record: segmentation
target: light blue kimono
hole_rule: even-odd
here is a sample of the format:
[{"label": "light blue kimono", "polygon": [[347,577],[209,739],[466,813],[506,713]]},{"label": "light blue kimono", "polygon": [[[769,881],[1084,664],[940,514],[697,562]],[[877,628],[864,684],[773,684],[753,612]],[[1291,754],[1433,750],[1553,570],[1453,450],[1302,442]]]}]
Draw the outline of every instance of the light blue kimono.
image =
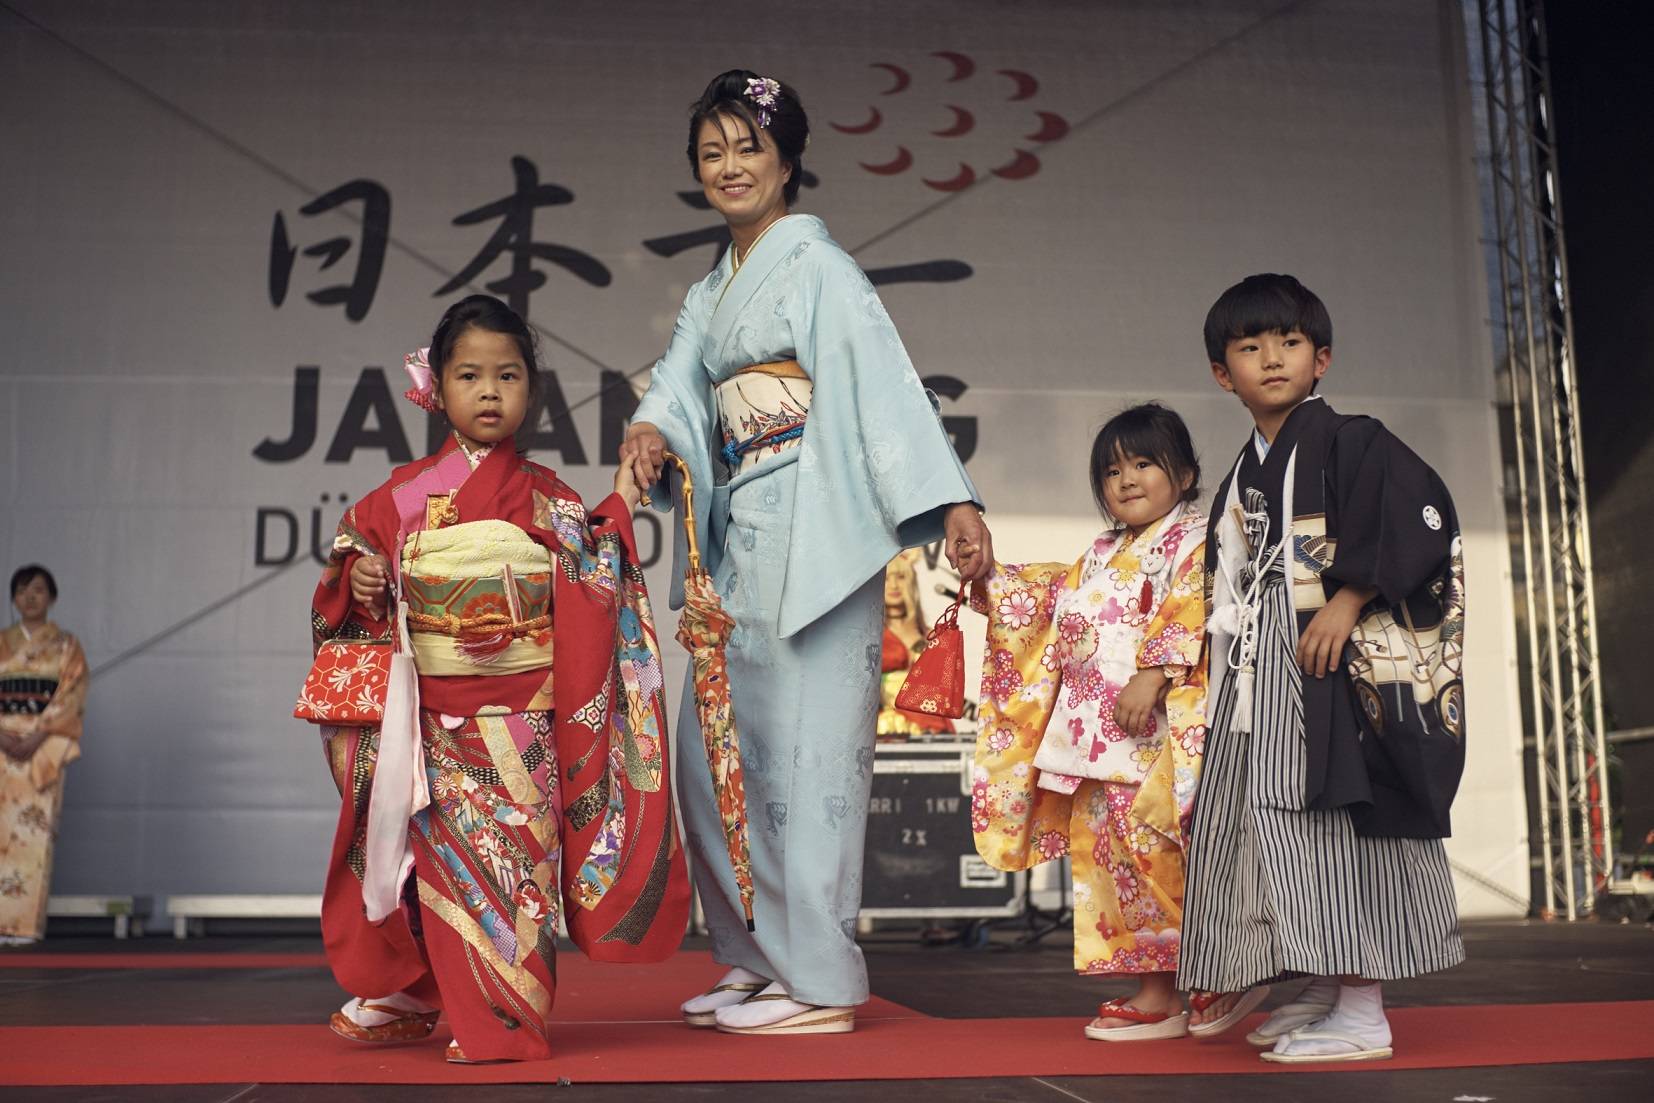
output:
[{"label": "light blue kimono", "polygon": [[[680,762],[677,774],[694,875],[707,917],[715,959],[777,979],[799,1001],[828,1006],[852,1006],[868,999],[865,965],[854,940],[878,706],[883,569],[901,548],[940,539],[945,505],[978,499],[887,314],[865,275],[812,215],[789,215],[766,231],[736,273],[728,252],[718,267],[689,291],[666,355],[658,362],[634,420],[654,423],[691,469],[704,564],[736,625],[728,649],[729,683],[742,749],[756,892],[754,933],[746,931],[705,759]],[[715,386],[746,366],[795,359],[812,379],[813,395],[802,442],[727,482]],[[692,693],[685,692],[679,722],[681,754],[702,746]],[[682,579],[687,556],[681,530],[675,552],[675,579]],[[682,604],[682,581],[674,581],[672,607]],[[656,501],[667,509],[665,487],[656,487]]]}]

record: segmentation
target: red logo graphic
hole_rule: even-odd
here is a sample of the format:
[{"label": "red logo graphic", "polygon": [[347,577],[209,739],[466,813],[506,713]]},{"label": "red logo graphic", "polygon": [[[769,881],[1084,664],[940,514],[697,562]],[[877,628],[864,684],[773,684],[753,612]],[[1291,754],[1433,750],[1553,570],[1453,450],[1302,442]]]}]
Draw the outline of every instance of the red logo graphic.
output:
[{"label": "red logo graphic", "polygon": [[[1031,100],[1039,90],[1038,78],[1024,70],[998,69],[988,75],[990,79],[976,82],[976,90],[989,83],[1010,94],[999,97],[1002,102],[1022,103]],[[976,130],[981,109],[979,100],[970,100],[980,106],[977,112],[952,101],[941,105],[948,114],[944,125],[928,132],[933,138],[958,139]],[[1055,112],[1034,109],[1031,113],[1032,132],[1019,135],[1023,141],[1042,144],[1065,138],[1070,129],[1068,121]],[[1040,161],[1033,151],[1013,143],[1011,159],[987,171],[1005,180],[1024,180],[1040,171]],[[906,144],[897,144],[894,155],[884,161],[859,161],[860,166],[871,174],[896,177],[912,168],[917,160]],[[929,56],[947,62],[952,70],[942,81],[949,86],[972,81],[978,74],[978,63],[968,55],[951,51],[936,51]],[[977,182],[978,172],[969,162],[959,161],[957,170],[952,176],[921,176],[924,185],[942,192],[957,192]],[[903,95],[914,87],[914,76],[907,68],[888,62],[875,62],[869,67],[889,73],[893,83],[878,94],[884,97]],[[876,104],[869,106],[867,119],[852,123],[830,122],[834,130],[847,135],[874,135],[885,125],[885,115]],[[957,89],[958,98],[969,99],[968,89]]]}]

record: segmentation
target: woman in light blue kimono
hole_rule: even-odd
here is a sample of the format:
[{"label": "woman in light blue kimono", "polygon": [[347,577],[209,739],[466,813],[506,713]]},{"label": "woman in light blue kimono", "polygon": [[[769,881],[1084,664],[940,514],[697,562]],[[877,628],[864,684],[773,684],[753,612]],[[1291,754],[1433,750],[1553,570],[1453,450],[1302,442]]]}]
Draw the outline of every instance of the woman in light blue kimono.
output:
[{"label": "woman in light blue kimono", "polygon": [[[688,155],[709,201],[728,222],[733,242],[714,271],[689,291],[670,344],[637,411],[620,455],[668,509],[661,455],[668,448],[686,459],[697,487],[695,513],[715,587],[736,625],[728,645],[729,684],[741,742],[755,890],[755,931],[747,931],[708,769],[685,762],[677,775],[689,850],[717,961],[733,967],[717,986],[683,1004],[685,1021],[737,1034],[838,1033],[853,1029],[855,1007],[869,998],[865,965],[855,938],[879,696],[883,569],[901,549],[945,537],[948,557],[967,580],[985,576],[993,553],[976,494],[879,298],[862,272],[814,216],[788,213],[801,179],[807,121],[796,94],[776,80],[738,69],[715,79],[692,111]],[[701,747],[692,692],[683,694],[679,747]],[[674,576],[683,578],[685,550],[680,536]]]}]

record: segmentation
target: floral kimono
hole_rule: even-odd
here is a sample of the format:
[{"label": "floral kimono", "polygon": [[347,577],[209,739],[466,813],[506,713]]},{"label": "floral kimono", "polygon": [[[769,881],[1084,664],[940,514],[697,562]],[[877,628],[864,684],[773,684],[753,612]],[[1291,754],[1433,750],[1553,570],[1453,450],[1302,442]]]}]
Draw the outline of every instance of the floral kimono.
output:
[{"label": "floral kimono", "polygon": [[[989,616],[971,810],[978,852],[994,867],[1014,871],[1069,855],[1074,876],[1075,966],[1080,973],[1160,972],[1177,969],[1187,839],[1205,732],[1204,607],[1204,516],[1185,504],[1134,538],[1124,530],[1106,531],[1075,565],[998,566],[972,605]],[[1141,736],[1131,736],[1113,718],[1120,691],[1143,669],[1163,672],[1171,686]]]},{"label": "floral kimono", "polygon": [[443,1007],[457,1042],[470,1060],[547,1058],[560,906],[575,944],[597,961],[657,961],[676,950],[686,926],[688,889],[674,828],[659,654],[626,504],[613,495],[590,513],[553,473],[499,446],[477,461],[451,440],[441,453],[404,467],[345,514],[313,605],[316,639],[384,638],[393,626],[351,600],[350,567],[362,556],[386,554],[402,579],[419,681],[421,749],[430,802],[410,823],[413,871],[403,907],[376,925],[364,916],[365,841],[380,731],[333,728],[327,749],[343,799],[324,900],[324,935],[330,963],[342,987],[365,999],[402,991]]},{"label": "floral kimono", "polygon": [[43,726],[48,736],[25,763],[0,754],[0,935],[36,939],[44,933],[52,854],[63,791],[64,768],[78,756],[87,684],[86,660],[77,639],[49,622],[30,635],[18,624],[0,632],[0,728],[17,735],[28,735]]}]

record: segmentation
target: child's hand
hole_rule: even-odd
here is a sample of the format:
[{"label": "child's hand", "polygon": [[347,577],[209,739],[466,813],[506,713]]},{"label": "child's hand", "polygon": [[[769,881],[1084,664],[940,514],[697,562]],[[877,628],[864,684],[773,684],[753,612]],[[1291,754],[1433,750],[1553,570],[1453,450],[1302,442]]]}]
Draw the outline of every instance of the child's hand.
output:
[{"label": "child's hand", "polygon": [[641,488],[651,486],[660,479],[666,460],[667,442],[655,425],[645,422],[634,422],[628,429],[619,452],[619,460],[622,465],[632,467]]},{"label": "child's hand", "polygon": [[1330,598],[1325,606],[1317,612],[1303,633],[1295,655],[1303,674],[1321,678],[1338,667],[1344,648],[1364,606],[1377,594],[1376,588],[1345,586]]},{"label": "child's hand", "polygon": [[1162,669],[1141,670],[1129,680],[1118,696],[1114,711],[1114,721],[1119,728],[1133,738],[1141,737],[1146,730],[1160,699],[1167,680]]},{"label": "child's hand", "polygon": [[629,508],[636,510],[642,499],[642,492],[635,477],[633,464],[623,462],[617,468],[614,481],[614,490],[627,504]]},{"label": "child's hand", "polygon": [[367,608],[374,617],[382,617],[385,609],[385,596],[388,592],[389,564],[385,556],[362,556],[352,566],[350,573],[350,586],[353,599]]}]

